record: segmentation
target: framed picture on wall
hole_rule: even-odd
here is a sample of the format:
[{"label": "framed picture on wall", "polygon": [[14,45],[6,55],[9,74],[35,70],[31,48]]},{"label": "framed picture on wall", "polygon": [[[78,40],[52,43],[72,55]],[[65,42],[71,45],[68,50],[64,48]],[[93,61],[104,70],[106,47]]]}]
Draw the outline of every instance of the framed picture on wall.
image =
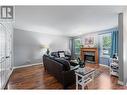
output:
[{"label": "framed picture on wall", "polygon": [[84,41],[85,39],[85,47],[94,47],[95,41],[95,37],[93,36],[87,36],[89,37],[85,37]]}]

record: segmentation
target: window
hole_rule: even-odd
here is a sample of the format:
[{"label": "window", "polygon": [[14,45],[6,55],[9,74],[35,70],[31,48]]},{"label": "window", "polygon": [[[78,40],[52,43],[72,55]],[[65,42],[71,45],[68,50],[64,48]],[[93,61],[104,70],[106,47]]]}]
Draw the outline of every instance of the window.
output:
[{"label": "window", "polygon": [[77,38],[79,39],[74,39],[74,48],[75,54],[79,55],[80,53],[81,43],[81,39]]},{"label": "window", "polygon": [[108,33],[100,35],[100,52],[102,57],[110,57],[111,51],[111,46],[112,42],[111,33]]}]

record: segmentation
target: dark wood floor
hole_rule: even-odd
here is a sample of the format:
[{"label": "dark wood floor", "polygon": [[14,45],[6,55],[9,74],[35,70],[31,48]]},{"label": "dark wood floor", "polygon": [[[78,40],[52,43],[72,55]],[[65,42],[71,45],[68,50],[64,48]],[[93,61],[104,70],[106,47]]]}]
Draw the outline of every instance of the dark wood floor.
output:
[{"label": "dark wood floor", "polygon": [[[45,73],[44,69],[42,65],[37,65],[33,66],[27,67],[16,69],[14,70],[7,84],[6,88],[9,89],[63,89],[63,86],[52,76],[46,72]],[[109,72],[109,68],[102,66],[101,66],[90,64],[85,65],[88,67],[95,68],[101,72],[101,74],[93,81],[87,85],[88,87],[88,89],[124,89],[124,87],[117,84],[118,78],[113,76],[110,76]],[[67,89],[75,89],[75,84],[71,86]]]}]

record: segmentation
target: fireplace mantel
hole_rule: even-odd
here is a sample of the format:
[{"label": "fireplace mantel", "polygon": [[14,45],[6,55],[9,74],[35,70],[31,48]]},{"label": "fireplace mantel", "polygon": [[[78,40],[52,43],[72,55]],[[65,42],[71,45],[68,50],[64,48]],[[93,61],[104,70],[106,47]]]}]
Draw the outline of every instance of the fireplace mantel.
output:
[{"label": "fireplace mantel", "polygon": [[80,55],[81,60],[84,61],[84,53],[87,52],[95,52],[95,64],[98,64],[98,48],[81,48]]}]

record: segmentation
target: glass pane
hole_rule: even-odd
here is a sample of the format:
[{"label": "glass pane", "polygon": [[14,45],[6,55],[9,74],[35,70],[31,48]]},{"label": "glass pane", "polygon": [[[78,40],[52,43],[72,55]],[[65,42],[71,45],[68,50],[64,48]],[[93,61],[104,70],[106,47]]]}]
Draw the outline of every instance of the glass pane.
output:
[{"label": "glass pane", "polygon": [[105,35],[107,36],[103,36],[103,47],[111,47],[111,35]]},{"label": "glass pane", "polygon": [[75,39],[74,42],[74,46],[75,44],[74,49],[75,47],[75,52],[76,54],[80,54],[81,42],[81,40],[79,39]]},{"label": "glass pane", "polygon": [[110,57],[111,52],[111,48],[112,42],[111,33],[107,33],[100,36],[100,44],[101,52],[101,56],[105,56]]}]

